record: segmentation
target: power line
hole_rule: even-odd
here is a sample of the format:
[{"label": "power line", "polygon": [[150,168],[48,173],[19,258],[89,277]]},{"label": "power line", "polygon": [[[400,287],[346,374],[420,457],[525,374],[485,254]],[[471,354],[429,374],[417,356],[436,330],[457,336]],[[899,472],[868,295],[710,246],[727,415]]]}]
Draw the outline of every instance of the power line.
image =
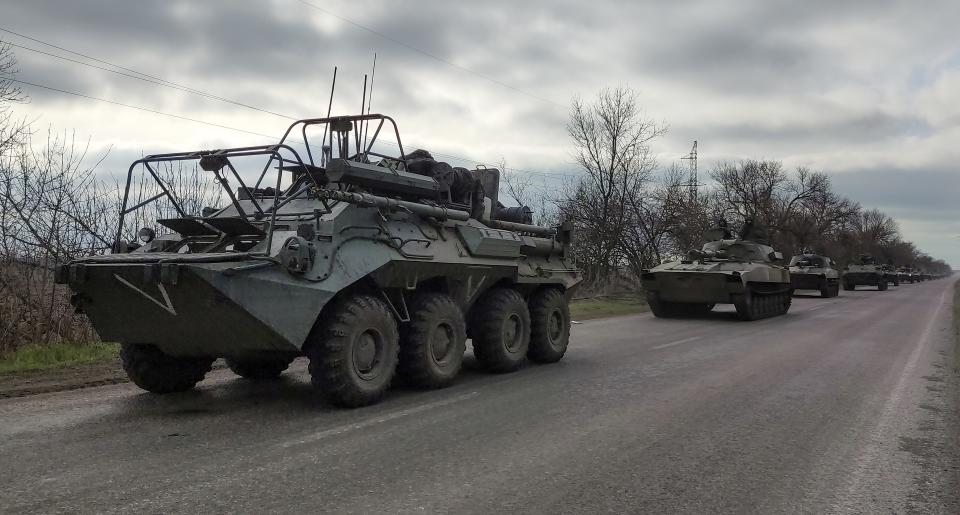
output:
[{"label": "power line", "polygon": [[[299,118],[255,106],[149,74],[80,52],[1,27],[1,31],[74,55],[115,68],[113,69],[74,59],[7,41],[6,43],[12,46],[76,64],[161,86],[196,95],[291,120],[298,120]],[[242,129],[147,108],[52,87],[18,80],[17,82],[53,91],[170,117],[255,135],[271,139],[275,137]],[[571,177],[577,175],[553,172],[545,172],[516,168],[509,169],[527,174],[548,177]],[[484,161],[471,158],[437,152],[431,152],[435,155],[464,162],[479,163]],[[396,143],[385,140],[381,143],[399,147]]]},{"label": "power line", "polygon": [[21,84],[79,97],[146,112],[206,125],[239,132],[271,139],[276,139],[276,137],[256,132],[189,117],[184,116],[111,100],[62,89],[37,83],[11,78],[4,79]]},{"label": "power line", "polygon": [[512,90],[534,99],[566,109],[567,106],[546,98],[537,95],[503,82],[497,79],[455,63],[383,33],[328,10],[305,0],[297,0],[301,3],[367,32],[371,33],[391,42],[447,65],[476,76],[505,88]]}]

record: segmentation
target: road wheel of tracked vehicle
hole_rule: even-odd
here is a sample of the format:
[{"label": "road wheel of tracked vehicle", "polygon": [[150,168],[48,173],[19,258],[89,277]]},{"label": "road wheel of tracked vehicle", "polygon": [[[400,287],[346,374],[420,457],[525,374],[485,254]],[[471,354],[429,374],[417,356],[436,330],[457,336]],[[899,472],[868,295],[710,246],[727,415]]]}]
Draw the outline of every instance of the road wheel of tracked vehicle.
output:
[{"label": "road wheel of tracked vehicle", "polygon": [[530,314],[523,298],[516,290],[505,288],[497,288],[488,292],[478,301],[471,311],[471,331],[474,354],[480,364],[489,370],[496,372],[509,372],[520,368],[524,362],[530,345]]},{"label": "road wheel of tracked vehicle", "polygon": [[674,305],[670,303],[660,300],[656,292],[647,291],[646,296],[647,303],[655,317],[660,318],[671,318],[676,316]]},{"label": "road wheel of tracked vehicle", "polygon": [[381,299],[368,295],[355,295],[341,300],[324,312],[307,349],[312,383],[334,404],[346,407],[357,407],[371,404],[380,400],[388,389],[396,371],[399,349],[397,324],[389,308]]},{"label": "road wheel of tracked vehicle", "polygon": [[257,381],[258,380],[268,380],[278,378],[289,366],[293,362],[293,357],[288,358],[269,359],[252,359],[242,360],[231,358],[225,358],[227,366],[236,374],[246,379]]},{"label": "road wheel of tracked vehicle", "polygon": [[828,298],[832,296],[832,291],[833,287],[828,281],[824,280],[819,290],[822,298]]},{"label": "road wheel of tracked vehicle", "polygon": [[400,334],[400,349],[398,373],[406,382],[417,387],[430,388],[437,388],[449,385],[460,371],[465,350],[466,334],[466,326],[462,311],[455,301],[447,295],[440,293],[427,292],[418,294],[410,304],[410,321],[402,326]]},{"label": "road wheel of tracked vehicle", "polygon": [[159,394],[181,392],[191,389],[210,371],[214,358],[183,358],[171,356],[162,352],[159,348],[153,345],[123,344],[121,348],[120,355],[122,366],[130,380],[142,389]]},{"label": "road wheel of tracked vehicle", "polygon": [[830,285],[830,296],[833,297],[838,297],[840,293],[840,286],[839,282]]},{"label": "road wheel of tracked vehicle", "polygon": [[529,349],[527,355],[530,360],[539,363],[554,363],[563,358],[569,342],[570,332],[570,317],[569,308],[566,298],[562,292],[552,288],[548,288],[535,293],[530,300],[529,307],[531,326],[531,331]]}]

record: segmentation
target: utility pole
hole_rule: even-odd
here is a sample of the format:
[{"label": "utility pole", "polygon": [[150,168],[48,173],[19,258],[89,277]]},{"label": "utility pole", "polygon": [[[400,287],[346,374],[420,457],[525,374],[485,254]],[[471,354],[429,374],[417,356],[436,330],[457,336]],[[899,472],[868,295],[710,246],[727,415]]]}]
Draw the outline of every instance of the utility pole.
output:
[{"label": "utility pole", "polygon": [[688,160],[690,169],[689,174],[688,186],[689,192],[689,198],[691,203],[696,203],[698,199],[698,191],[699,185],[698,181],[697,158],[697,152],[698,144],[695,139],[690,153],[685,157],[681,158],[681,160]]}]

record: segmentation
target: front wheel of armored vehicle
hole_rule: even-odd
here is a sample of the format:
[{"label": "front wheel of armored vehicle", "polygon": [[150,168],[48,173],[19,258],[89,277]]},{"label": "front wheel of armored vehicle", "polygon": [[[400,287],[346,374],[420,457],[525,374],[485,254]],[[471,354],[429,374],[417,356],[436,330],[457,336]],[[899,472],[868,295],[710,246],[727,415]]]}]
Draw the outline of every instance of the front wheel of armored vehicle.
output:
[{"label": "front wheel of armored vehicle", "polygon": [[568,304],[566,298],[562,292],[556,289],[548,288],[535,293],[529,301],[529,308],[531,324],[531,332],[529,348],[527,355],[530,360],[539,363],[553,363],[562,359],[568,346],[570,335],[570,327],[571,321]]},{"label": "front wheel of armored vehicle", "polygon": [[462,311],[455,301],[449,296],[441,293],[428,292],[417,294],[410,305],[410,321],[401,328],[398,373],[408,384],[423,388],[437,388],[448,386],[460,371],[465,350],[466,334],[466,325]]},{"label": "front wheel of armored vehicle", "polygon": [[471,311],[470,332],[472,336],[474,354],[479,363],[489,370],[496,372],[510,372],[516,370],[522,366],[529,350],[531,330],[530,315],[525,299],[515,290],[507,288],[496,288],[484,294]]},{"label": "front wheel of armored vehicle", "polygon": [[398,361],[399,339],[396,321],[387,305],[376,297],[368,295],[354,295],[341,300],[324,312],[306,351],[310,361],[309,366],[312,382],[331,403],[345,407],[357,407],[372,404],[380,400],[388,389],[395,374]]},{"label": "front wheel of armored vehicle", "polygon": [[149,392],[161,394],[187,391],[195,386],[210,371],[214,358],[186,358],[170,356],[153,345],[129,344],[123,344],[120,353],[122,367],[131,381],[141,388]]},{"label": "front wheel of armored vehicle", "polygon": [[245,359],[225,358],[227,366],[236,374],[246,379],[254,381],[276,379],[289,367],[294,358],[290,358],[262,359]]}]

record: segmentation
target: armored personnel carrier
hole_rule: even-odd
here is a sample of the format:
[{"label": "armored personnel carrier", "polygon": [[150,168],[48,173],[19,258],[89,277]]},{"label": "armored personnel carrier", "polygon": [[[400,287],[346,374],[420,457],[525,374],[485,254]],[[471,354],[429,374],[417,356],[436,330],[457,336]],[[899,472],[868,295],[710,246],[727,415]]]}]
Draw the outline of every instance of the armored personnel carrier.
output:
[{"label": "armored personnel carrier", "polygon": [[852,263],[847,266],[842,276],[842,280],[844,289],[850,291],[855,290],[857,286],[863,285],[876,286],[879,291],[883,291],[887,290],[888,281],[885,271],[881,269],[880,265],[875,264],[873,257],[868,255],[862,255],[858,263]]},{"label": "armored personnel carrier", "polygon": [[840,287],[840,273],[834,261],[828,257],[810,253],[793,256],[789,264],[789,269],[791,284],[794,290],[818,290],[822,297],[834,297],[839,295]]},{"label": "armored personnel carrier", "polygon": [[656,317],[678,317],[704,315],[720,303],[734,304],[739,317],[744,320],[754,320],[784,314],[789,310],[793,291],[788,270],[773,263],[783,257],[767,244],[763,231],[748,222],[738,238],[733,238],[723,222],[718,229],[708,231],[707,237],[712,240],[704,244],[701,250],[691,250],[685,259],[664,263],[642,273],[641,278],[651,310]]},{"label": "armored personnel carrier", "polygon": [[[581,278],[568,253],[572,229],[533,226],[529,209],[504,207],[497,201],[499,170],[454,168],[422,151],[405,154],[395,122],[387,116],[373,114],[298,120],[275,145],[151,155],[135,161],[129,169],[114,254],[79,259],[57,268],[57,279],[74,289],[73,304],[85,313],[104,340],[122,342],[121,363],[132,381],[149,392],[162,393],[190,390],[209,371],[215,358],[224,357],[231,370],[248,379],[278,377],[297,356],[306,355],[313,384],[334,404],[351,407],[379,401],[397,376],[416,387],[433,388],[450,384],[460,370],[468,334],[478,363],[491,371],[510,372],[527,362],[558,362],[567,350],[570,326],[568,299]],[[230,202],[192,214],[161,171],[164,165],[193,164],[214,177]],[[175,217],[134,216],[159,201],[171,206]],[[146,191],[134,177],[138,172],[158,187]],[[128,241],[137,233],[141,244]]]}]

